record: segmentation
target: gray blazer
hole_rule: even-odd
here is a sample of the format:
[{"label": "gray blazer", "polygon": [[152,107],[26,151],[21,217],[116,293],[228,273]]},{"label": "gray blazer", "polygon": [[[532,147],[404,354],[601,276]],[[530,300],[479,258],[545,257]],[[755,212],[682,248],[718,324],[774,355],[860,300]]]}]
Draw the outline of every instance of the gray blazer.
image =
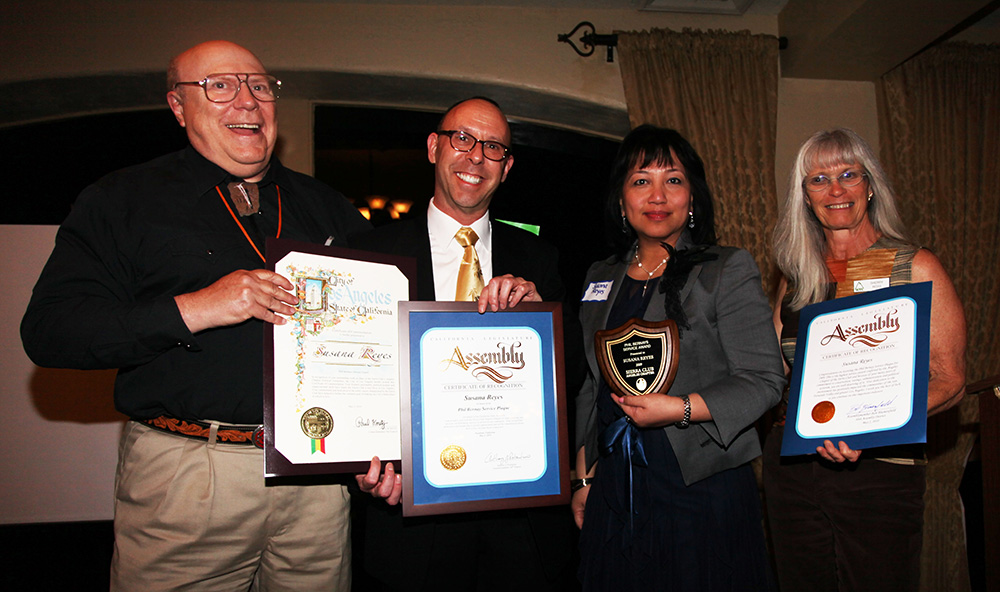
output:
[{"label": "gray blazer", "polygon": [[[713,417],[712,421],[696,423],[684,430],[671,425],[664,428],[681,468],[685,483],[689,485],[714,474],[750,461],[761,454],[758,436],[752,425],[765,411],[779,402],[785,381],[779,347],[756,263],[747,251],[730,247],[712,247],[707,251],[718,255],[718,259],[697,265],[691,271],[680,295],[690,328],[682,331],[679,349],[679,367],[669,395],[697,393],[704,399]],[[628,266],[613,257],[590,266],[584,285],[585,289],[595,282],[613,282],[607,300],[581,303],[580,314],[588,363],[588,376],[577,399],[577,450],[585,445],[587,467],[592,466],[599,454],[596,402],[601,376],[595,359],[593,335],[604,328]],[[665,320],[664,298],[657,292],[648,306],[644,319],[652,321]],[[689,247],[686,232],[676,246],[680,250]]]}]

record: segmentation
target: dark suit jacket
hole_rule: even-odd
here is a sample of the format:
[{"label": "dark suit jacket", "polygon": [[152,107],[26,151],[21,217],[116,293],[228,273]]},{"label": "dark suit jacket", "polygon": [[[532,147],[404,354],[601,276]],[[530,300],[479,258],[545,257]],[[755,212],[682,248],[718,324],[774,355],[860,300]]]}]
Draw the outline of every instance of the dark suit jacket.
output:
[{"label": "dark suit jacket", "polygon": [[[750,461],[761,454],[759,442],[753,423],[768,409],[779,402],[785,379],[778,344],[756,263],[747,251],[729,247],[712,247],[708,250],[719,258],[695,265],[679,295],[691,329],[683,330],[680,341],[678,371],[668,395],[699,393],[711,411],[713,420],[681,429],[672,425],[664,427],[687,484]],[[598,458],[596,402],[601,376],[595,357],[593,335],[604,328],[628,266],[614,257],[594,264],[588,271],[585,287],[594,282],[613,282],[608,298],[602,301],[581,303],[580,314],[589,369],[589,375],[577,399],[577,449],[586,445],[587,463],[590,467]],[[656,293],[648,306],[644,319],[654,321],[665,320],[664,298]],[[688,248],[686,233],[677,244],[678,250]]]},{"label": "dark suit jacket", "polygon": [[[491,526],[503,531],[493,533],[498,538],[510,538],[511,545],[522,545],[525,553],[535,554],[545,572],[538,577],[551,581],[565,573],[573,574],[569,565],[575,549],[575,529],[569,509],[564,506],[472,514],[462,514],[403,519],[399,506],[390,507],[378,500],[374,501],[364,498],[366,523],[364,537],[365,568],[369,574],[399,589],[421,590],[429,567],[441,554],[449,552],[445,546],[452,542],[464,540],[458,532],[466,532],[472,523],[485,518],[502,518]],[[503,223],[492,223],[492,263],[494,276],[509,274],[533,281],[543,300],[562,302],[565,292],[557,267],[557,250],[530,233]],[[417,257],[417,292],[419,300],[436,300],[426,213],[417,218],[380,227],[351,239],[351,247],[391,254]],[[491,572],[479,577],[498,577],[501,570],[522,569],[523,565],[503,565],[489,567]],[[519,533],[530,532],[531,541],[518,541]]]}]

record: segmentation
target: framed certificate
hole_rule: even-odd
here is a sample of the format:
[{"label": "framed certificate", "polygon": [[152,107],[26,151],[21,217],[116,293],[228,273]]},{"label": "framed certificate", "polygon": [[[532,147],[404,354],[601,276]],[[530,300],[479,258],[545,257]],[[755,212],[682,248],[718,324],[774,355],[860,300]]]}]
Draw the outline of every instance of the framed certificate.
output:
[{"label": "framed certificate", "polygon": [[272,325],[265,333],[265,379],[264,420],[265,477],[273,477],[308,474],[359,473],[367,471],[372,457],[398,463],[400,457],[398,317],[397,303],[415,295],[415,259],[273,239],[267,240],[267,267],[293,282],[299,298],[298,311],[283,325]]},{"label": "framed certificate", "polygon": [[781,455],[813,454],[824,440],[843,441],[855,450],[889,445],[926,442],[926,419],[929,372],[929,341],[931,282],[925,282],[882,289],[807,306],[801,311]]},{"label": "framed certificate", "polygon": [[403,514],[409,516],[504,509],[569,503],[568,447],[563,359],[561,303],[522,303],[507,311],[479,314],[475,303],[435,302],[401,302],[400,307],[401,391],[400,406],[403,440]]}]

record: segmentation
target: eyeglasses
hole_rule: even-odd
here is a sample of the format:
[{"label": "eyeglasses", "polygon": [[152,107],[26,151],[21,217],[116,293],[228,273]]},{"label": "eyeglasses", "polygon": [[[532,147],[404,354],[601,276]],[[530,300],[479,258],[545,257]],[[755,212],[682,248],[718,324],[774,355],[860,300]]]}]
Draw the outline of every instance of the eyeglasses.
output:
[{"label": "eyeglasses", "polygon": [[474,150],[477,144],[482,144],[484,157],[493,161],[502,161],[507,158],[510,152],[509,148],[503,144],[495,141],[479,140],[466,132],[458,130],[441,130],[436,132],[439,135],[444,135],[449,136],[452,148],[460,152],[470,152]]},{"label": "eyeglasses", "polygon": [[[867,174],[857,170],[849,169],[836,176],[836,179],[842,187],[852,187],[858,185],[863,179],[867,178]],[[814,192],[822,191],[829,187],[834,180],[825,175],[815,175],[805,179],[804,185],[807,190]]]},{"label": "eyeglasses", "polygon": [[215,103],[226,103],[236,99],[245,81],[253,97],[260,101],[267,102],[272,102],[276,100],[281,87],[281,81],[270,75],[259,73],[221,73],[219,74],[211,74],[201,81],[191,82],[176,82],[174,88],[180,85],[192,85],[201,86],[208,100]]}]

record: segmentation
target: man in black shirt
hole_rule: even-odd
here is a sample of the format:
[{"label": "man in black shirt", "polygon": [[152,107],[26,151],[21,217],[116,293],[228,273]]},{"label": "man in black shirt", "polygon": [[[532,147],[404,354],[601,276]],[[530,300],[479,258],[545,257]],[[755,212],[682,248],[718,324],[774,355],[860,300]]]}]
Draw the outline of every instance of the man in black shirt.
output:
[{"label": "man in black shirt", "polygon": [[267,235],[335,245],[368,224],[341,194],[308,177],[285,168],[272,155],[277,135],[275,103],[280,84],[248,49],[217,40],[198,45],[173,59],[168,74],[167,102],[191,142],[187,149],[111,174],[84,190],[57,235],[55,248],[38,281],[20,330],[26,352],[37,365],[88,369],[119,368],[115,384],[115,408],[130,417],[120,442],[115,505],[115,552],[112,568],[112,589],[175,589],[194,584],[200,589],[235,590],[256,586],[268,589],[350,589],[350,559],[347,492],[341,485],[265,487],[259,426],[262,422],[263,323],[284,324],[297,301],[291,282],[263,268],[264,241]]}]

